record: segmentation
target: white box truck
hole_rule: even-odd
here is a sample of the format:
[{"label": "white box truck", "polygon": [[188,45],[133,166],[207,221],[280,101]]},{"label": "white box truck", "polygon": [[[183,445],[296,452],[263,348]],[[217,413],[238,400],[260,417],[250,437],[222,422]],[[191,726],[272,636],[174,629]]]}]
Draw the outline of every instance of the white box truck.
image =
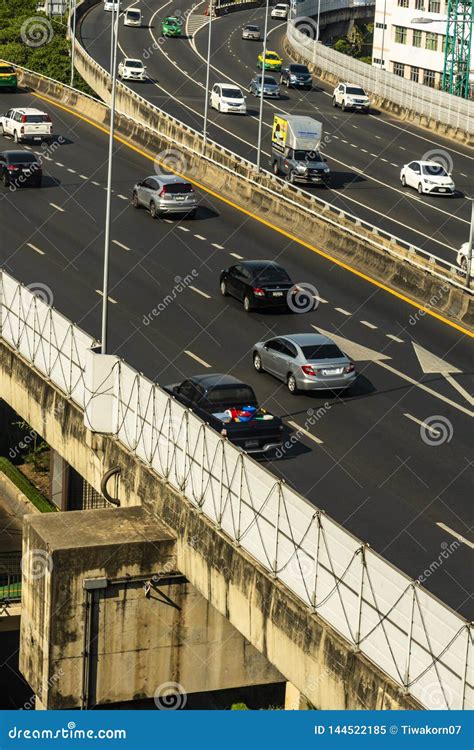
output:
[{"label": "white box truck", "polygon": [[321,155],[319,149],[322,136],[322,123],[308,116],[277,114],[274,118],[272,133],[271,167],[275,175],[283,175],[292,183],[318,184],[328,186],[330,179],[330,170],[325,159]]}]

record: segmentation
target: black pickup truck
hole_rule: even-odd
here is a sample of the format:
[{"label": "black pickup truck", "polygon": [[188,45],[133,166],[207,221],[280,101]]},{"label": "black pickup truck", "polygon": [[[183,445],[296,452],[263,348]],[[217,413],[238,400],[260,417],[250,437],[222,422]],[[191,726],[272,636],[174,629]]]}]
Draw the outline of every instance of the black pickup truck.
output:
[{"label": "black pickup truck", "polygon": [[226,437],[233,443],[248,453],[263,453],[282,445],[283,424],[280,418],[270,414],[264,409],[259,407],[254,391],[250,386],[229,375],[221,374],[194,375],[179,384],[172,384],[164,387],[166,391],[172,395],[218,432]]}]

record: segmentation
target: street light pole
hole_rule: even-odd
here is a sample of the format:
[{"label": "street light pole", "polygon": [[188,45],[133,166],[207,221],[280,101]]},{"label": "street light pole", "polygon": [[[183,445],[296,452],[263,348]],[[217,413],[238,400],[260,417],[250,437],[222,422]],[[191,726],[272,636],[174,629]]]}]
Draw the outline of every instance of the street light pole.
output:
[{"label": "street light pole", "polygon": [[263,53],[261,73],[260,105],[259,110],[258,134],[257,143],[257,159],[256,168],[259,173],[261,166],[261,145],[262,137],[263,115],[264,93],[265,62],[266,58],[267,42],[268,19],[269,5],[269,0],[266,0],[263,48]]},{"label": "street light pole", "polygon": [[207,139],[208,112],[209,100],[210,63],[211,55],[212,30],[213,8],[213,0],[210,0],[209,5],[209,13],[208,36],[207,59],[206,78],[205,93],[204,112],[203,135],[203,152],[205,151]]},{"label": "street light pole", "polygon": [[108,332],[108,298],[109,276],[110,234],[112,179],[113,147],[114,141],[115,108],[116,88],[117,51],[118,43],[118,28],[119,14],[117,9],[111,28],[111,33],[113,37],[112,47],[113,51],[111,73],[112,80],[110,114],[108,156],[106,199],[106,208],[104,242],[103,286],[101,345],[101,354],[107,354]]},{"label": "street light pole", "polygon": [[[110,58],[109,67],[110,73],[112,76],[113,69],[114,43],[114,38],[115,16],[115,1],[112,4],[111,26],[110,49]],[[117,16],[118,14],[118,7],[117,9]]]},{"label": "street light pole", "polygon": [[76,42],[76,11],[77,9],[76,4],[77,0],[72,0],[73,4],[72,27],[71,31],[72,35],[71,44],[71,65],[70,86],[73,87],[74,85],[75,46]]},{"label": "street light pole", "polygon": [[386,0],[384,0],[383,18],[382,27],[382,36],[381,63],[381,69],[385,69],[384,58],[384,48],[385,40],[386,18]]},{"label": "street light pole", "polygon": [[471,215],[470,230],[467,250],[466,265],[466,286],[470,288],[471,275],[473,266],[473,254],[474,232],[474,195],[471,199]]}]

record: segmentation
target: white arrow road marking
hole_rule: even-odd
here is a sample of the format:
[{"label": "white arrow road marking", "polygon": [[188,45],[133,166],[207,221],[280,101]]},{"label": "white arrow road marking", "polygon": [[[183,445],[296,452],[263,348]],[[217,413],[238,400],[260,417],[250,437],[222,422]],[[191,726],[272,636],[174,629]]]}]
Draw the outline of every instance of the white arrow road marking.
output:
[{"label": "white arrow road marking", "polygon": [[420,364],[421,368],[425,374],[441,374],[450,384],[457,391],[463,396],[471,406],[474,406],[474,399],[469,392],[452,377],[453,374],[459,374],[463,372],[453,365],[442,359],[415,343],[412,344]]},{"label": "white arrow road marking", "polygon": [[313,435],[308,431],[304,428],[300,426],[295,422],[290,420],[288,420],[288,424],[292,427],[298,432],[304,434],[305,436],[313,441],[318,444],[323,444],[323,441]]},{"label": "white arrow road marking", "polygon": [[470,541],[443,523],[438,521],[436,525],[457,539],[468,546],[472,549],[474,549],[474,543]]},{"label": "white arrow road marking", "polygon": [[393,374],[403,379],[412,385],[428,393],[438,399],[469,416],[474,418],[474,412],[448,398],[388,364],[386,360],[390,360],[391,357],[370,349],[355,342],[350,341],[329,331],[323,329],[313,325],[311,326],[320,333],[332,339],[349,358],[355,361],[367,361],[372,362],[387,370]]}]

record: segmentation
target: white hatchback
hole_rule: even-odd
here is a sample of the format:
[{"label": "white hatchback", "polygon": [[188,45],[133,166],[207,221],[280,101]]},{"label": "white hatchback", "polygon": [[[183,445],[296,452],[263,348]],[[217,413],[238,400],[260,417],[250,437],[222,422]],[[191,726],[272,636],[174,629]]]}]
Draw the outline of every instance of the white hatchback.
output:
[{"label": "white hatchback", "polygon": [[141,60],[128,58],[126,58],[120,62],[118,68],[118,75],[123,80],[136,80],[143,81],[146,77],[146,69]]},{"label": "white hatchback", "polygon": [[142,24],[142,14],[140,9],[131,7],[124,12],[124,26],[129,26],[140,27]]},{"label": "white hatchback", "polygon": [[52,134],[52,121],[48,114],[37,109],[33,108],[15,108],[7,111],[5,115],[0,117],[0,134],[11,135],[16,143],[29,140],[36,141],[44,141],[49,139]]},{"label": "white hatchback", "polygon": [[212,88],[210,96],[210,106],[221,112],[242,114],[246,114],[246,103],[245,98],[240,88],[234,85],[225,83],[216,83]]},{"label": "white hatchback", "polygon": [[271,18],[279,18],[286,19],[288,15],[289,7],[286,3],[278,3],[271,9]]},{"label": "white hatchback", "polygon": [[442,165],[434,161],[413,161],[401,167],[400,180],[402,185],[412,187],[418,190],[419,194],[455,194],[455,184],[450,175],[446,171]]}]

